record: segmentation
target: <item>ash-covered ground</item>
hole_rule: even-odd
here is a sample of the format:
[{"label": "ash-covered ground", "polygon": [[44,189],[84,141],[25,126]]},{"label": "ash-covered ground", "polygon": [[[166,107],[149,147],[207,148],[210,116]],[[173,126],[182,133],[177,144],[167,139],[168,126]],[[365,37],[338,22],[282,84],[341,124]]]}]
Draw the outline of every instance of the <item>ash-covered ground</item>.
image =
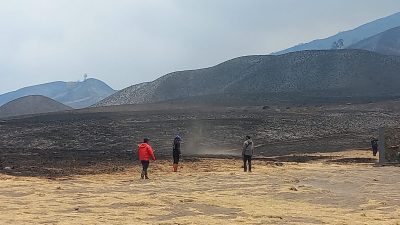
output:
[{"label": "ash-covered ground", "polygon": [[378,126],[398,126],[400,119],[400,101],[387,101],[382,103],[327,105],[308,105],[295,106],[291,105],[247,106],[237,106],[233,107],[219,106],[165,104],[137,105],[87,109],[75,111],[4,120],[0,122],[0,170],[10,166],[12,173],[28,175],[67,175],[73,173],[96,173],[105,170],[118,170],[124,165],[131,164],[136,158],[136,146],[145,137],[149,137],[158,158],[170,157],[172,140],[178,134],[182,136],[184,141],[182,148],[183,157],[206,155],[235,157],[240,156],[242,143],[245,135],[251,135],[256,145],[256,157],[266,157],[305,153],[322,152],[369,147],[369,141],[372,136],[377,136]]}]

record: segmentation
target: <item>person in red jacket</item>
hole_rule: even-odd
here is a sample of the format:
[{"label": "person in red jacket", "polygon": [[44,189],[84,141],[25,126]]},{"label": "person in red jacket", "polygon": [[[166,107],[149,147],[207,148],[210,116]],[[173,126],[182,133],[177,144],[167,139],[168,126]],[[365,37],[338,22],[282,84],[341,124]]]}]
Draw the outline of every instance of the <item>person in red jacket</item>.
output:
[{"label": "person in red jacket", "polygon": [[149,139],[145,137],[143,143],[139,144],[138,147],[139,160],[141,161],[142,166],[141,179],[149,179],[148,176],[147,170],[149,166],[149,161],[151,157],[152,160],[156,160],[154,155],[152,147],[149,144]]}]

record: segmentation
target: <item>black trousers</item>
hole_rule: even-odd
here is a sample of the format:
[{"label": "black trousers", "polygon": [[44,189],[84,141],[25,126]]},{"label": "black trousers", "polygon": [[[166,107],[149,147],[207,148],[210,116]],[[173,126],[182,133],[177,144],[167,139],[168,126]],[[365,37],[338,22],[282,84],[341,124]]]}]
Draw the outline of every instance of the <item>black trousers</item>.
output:
[{"label": "black trousers", "polygon": [[173,164],[178,164],[179,163],[180,155],[178,154],[173,154]]},{"label": "black trousers", "polygon": [[373,156],[377,156],[376,155],[378,151],[378,148],[376,147],[377,148],[373,147]]},{"label": "black trousers", "polygon": [[247,162],[248,164],[248,171],[251,172],[251,162],[252,156],[246,155],[243,156],[244,168],[244,172],[247,172]]},{"label": "black trousers", "polygon": [[142,160],[141,162],[143,170],[142,168],[142,175],[146,175],[147,177],[147,170],[149,166],[149,161],[145,160]]}]

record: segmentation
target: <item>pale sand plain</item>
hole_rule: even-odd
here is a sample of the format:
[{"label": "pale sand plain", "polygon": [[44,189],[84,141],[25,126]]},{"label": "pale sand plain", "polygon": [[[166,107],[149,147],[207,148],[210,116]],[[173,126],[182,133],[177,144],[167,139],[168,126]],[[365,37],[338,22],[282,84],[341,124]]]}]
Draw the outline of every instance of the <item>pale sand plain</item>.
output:
[{"label": "pale sand plain", "polygon": [[[139,180],[139,165],[132,166],[121,172],[110,174],[84,175],[56,178],[20,177],[0,174],[0,224],[58,224],[62,225],[79,224],[252,224],[386,224],[400,225],[400,167],[377,167],[372,163],[336,163],[320,160],[304,163],[289,162],[279,166],[267,161],[255,160],[252,174],[242,172],[242,161],[231,159],[201,159],[190,162],[183,160],[178,173],[172,173],[169,161],[157,161],[151,163],[149,173],[151,180]],[[370,153],[365,151],[349,151],[334,153],[314,154],[314,156],[329,156],[335,159],[368,158]]]}]

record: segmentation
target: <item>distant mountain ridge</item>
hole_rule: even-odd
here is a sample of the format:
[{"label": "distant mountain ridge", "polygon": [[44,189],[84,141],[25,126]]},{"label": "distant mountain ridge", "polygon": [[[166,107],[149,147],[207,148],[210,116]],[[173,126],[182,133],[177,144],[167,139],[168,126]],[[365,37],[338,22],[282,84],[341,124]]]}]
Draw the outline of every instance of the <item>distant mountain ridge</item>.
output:
[{"label": "distant mountain ridge", "polygon": [[343,42],[343,46],[337,46],[341,48],[346,48],[356,43],[365,39],[373,36],[390,29],[400,26],[400,12],[368,23],[358,27],[352,30],[341,32],[337,34],[327,38],[314,40],[308,43],[300,44],[295,46],[272,54],[276,55],[299,51],[308,50],[327,50],[332,49],[335,42]]},{"label": "distant mountain ridge", "polygon": [[70,110],[72,110],[72,108],[56,101],[47,97],[39,95],[30,95],[13,100],[5,104],[0,107],[0,118],[11,117],[26,115],[55,112]]},{"label": "distant mountain ridge", "polygon": [[107,97],[115,92],[113,89],[103,82],[94,78],[90,78],[86,80],[81,82],[64,82],[60,81],[43,84],[27,87],[11,92],[0,95],[0,106],[6,103],[21,97],[32,95],[42,95],[50,98],[69,106],[73,108],[84,108],[94,104],[99,101]]},{"label": "distant mountain ridge", "polygon": [[390,55],[399,55],[400,57],[400,26],[393,28],[361,41],[348,47],[350,49],[361,49],[376,52],[381,54]]},{"label": "distant mountain ridge", "polygon": [[94,106],[103,106],[159,102],[208,96],[219,96],[223,101],[226,96],[230,97],[234,96],[237,101],[246,102],[248,96],[261,96],[261,98],[269,96],[294,96],[315,97],[313,96],[327,97],[366,96],[364,97],[392,96],[400,94],[400,73],[400,57],[394,56],[386,56],[363,50],[332,50],[328,51],[304,51],[275,56],[269,55],[262,55],[246,56],[233,59],[209,68],[175,72],[166,75],[152,82],[138,84],[124,89],[99,102]]}]

